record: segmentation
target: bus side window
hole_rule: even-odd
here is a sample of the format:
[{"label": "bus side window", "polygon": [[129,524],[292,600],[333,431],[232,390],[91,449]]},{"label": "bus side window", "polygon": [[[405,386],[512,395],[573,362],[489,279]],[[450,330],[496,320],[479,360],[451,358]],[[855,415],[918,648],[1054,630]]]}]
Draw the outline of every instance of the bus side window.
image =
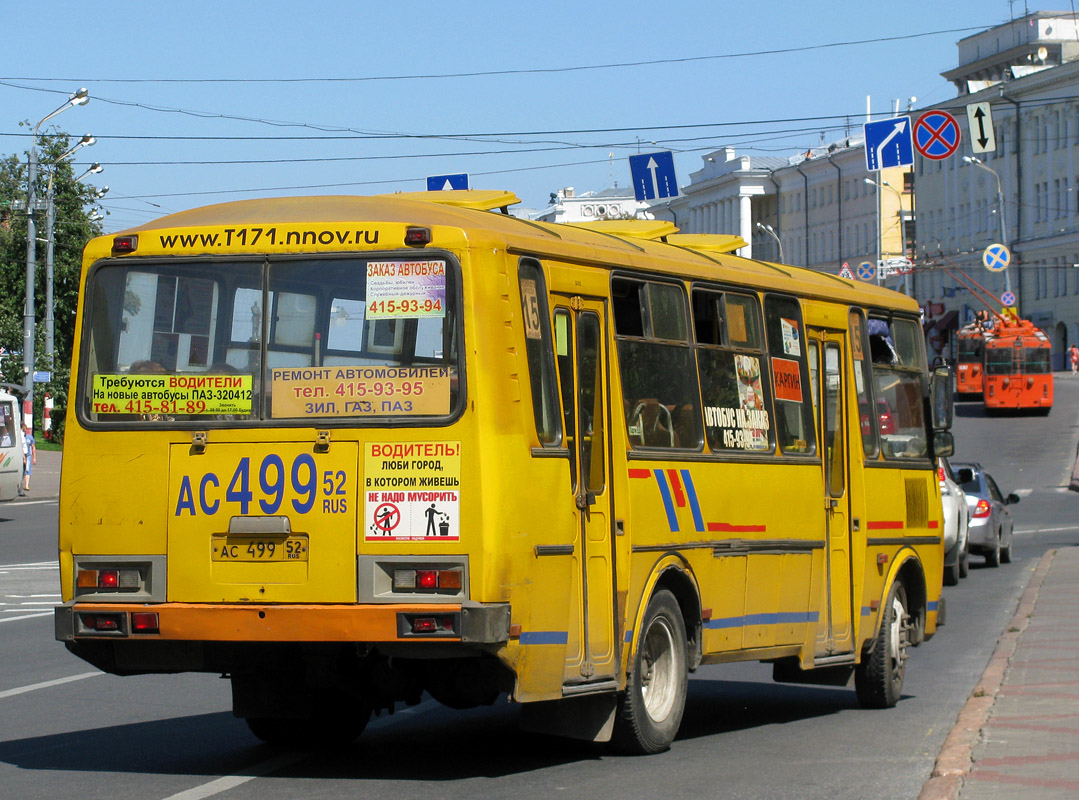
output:
[{"label": "bus side window", "polygon": [[772,374],[775,381],[775,426],[778,443],[782,453],[810,455],[816,452],[815,429],[812,404],[816,393],[805,388],[811,384],[806,356],[807,345],[800,307],[795,298],[770,294],[765,297],[765,329]]},{"label": "bus side window", "polygon": [[555,383],[554,353],[549,322],[546,287],[542,270],[536,261],[522,259],[519,268],[519,282],[534,420],[539,441],[544,446],[560,445],[562,434],[557,393]]},{"label": "bus side window", "polygon": [[[559,379],[559,385],[563,411],[563,425],[566,446],[572,449],[576,443],[576,425],[573,350],[569,311],[564,308],[556,308],[554,315],[554,340]],[[569,461],[570,465],[572,487],[576,490],[576,459],[571,457]]]},{"label": "bus side window", "polygon": [[700,398],[693,352],[690,342],[684,291],[680,285],[615,277],[612,281],[612,308],[628,438],[632,447],[699,450],[701,445],[701,423]]},{"label": "bus side window", "polygon": [[696,288],[693,292],[692,305],[697,360],[703,401],[706,437],[711,450],[770,454],[774,452],[774,428],[771,410],[771,383],[768,378],[763,339],[761,335],[758,300],[753,296]]}]

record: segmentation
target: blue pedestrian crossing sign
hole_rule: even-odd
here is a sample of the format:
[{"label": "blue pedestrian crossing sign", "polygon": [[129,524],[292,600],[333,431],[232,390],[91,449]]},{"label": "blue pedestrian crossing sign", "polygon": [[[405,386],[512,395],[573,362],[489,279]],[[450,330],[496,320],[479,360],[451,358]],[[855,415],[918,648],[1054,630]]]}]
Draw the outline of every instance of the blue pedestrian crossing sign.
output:
[{"label": "blue pedestrian crossing sign", "polygon": [[902,116],[863,124],[867,171],[877,171],[893,167],[914,164],[914,151],[910,116]]},{"label": "blue pedestrian crossing sign", "polygon": [[427,177],[427,191],[433,191],[456,190],[467,190],[469,182],[467,173],[460,173],[456,174],[452,174],[433,176]]},{"label": "blue pedestrian crossing sign", "polygon": [[679,197],[679,191],[674,168],[673,155],[669,150],[651,153],[637,154],[629,157],[632,180],[636,200],[640,202],[645,201]]},{"label": "blue pedestrian crossing sign", "polygon": [[990,245],[984,250],[982,259],[984,265],[989,271],[998,272],[1005,270],[1010,262],[1010,252],[1004,244],[999,243],[995,243]]},{"label": "blue pedestrian crossing sign", "polygon": [[857,278],[863,281],[870,281],[875,279],[877,271],[875,265],[870,262],[861,262],[857,269]]}]

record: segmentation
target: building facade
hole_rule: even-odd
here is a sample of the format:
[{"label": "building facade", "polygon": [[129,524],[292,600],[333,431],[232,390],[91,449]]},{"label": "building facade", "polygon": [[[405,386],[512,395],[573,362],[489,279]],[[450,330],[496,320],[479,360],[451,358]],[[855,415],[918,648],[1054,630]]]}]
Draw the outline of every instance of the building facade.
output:
[{"label": "building facade", "polygon": [[[1079,241],[1079,24],[1072,13],[1035,12],[959,41],[959,66],[942,74],[957,87],[957,97],[937,105],[964,121],[968,104],[989,103],[993,150],[974,152],[988,137],[964,124],[964,137],[955,156],[941,161],[916,160],[917,214],[917,248],[920,274],[925,275],[918,292],[937,323],[948,318],[961,325],[985,304],[953,277],[957,268],[986,289],[999,309],[1009,288],[1016,297],[1017,312],[1042,328],[1053,341],[1054,367],[1062,369],[1065,349],[1079,339]],[[982,260],[986,246],[999,242],[1009,246],[1012,261],[1005,272],[988,272]]]}]

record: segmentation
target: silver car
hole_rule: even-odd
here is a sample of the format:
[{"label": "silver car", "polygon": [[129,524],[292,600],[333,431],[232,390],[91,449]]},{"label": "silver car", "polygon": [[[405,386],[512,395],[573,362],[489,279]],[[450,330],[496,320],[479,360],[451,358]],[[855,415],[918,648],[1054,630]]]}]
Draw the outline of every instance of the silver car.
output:
[{"label": "silver car", "polygon": [[986,565],[992,567],[1012,561],[1013,522],[1009,507],[1019,502],[1021,497],[1014,493],[1004,496],[991,476],[977,463],[954,463],[953,467],[959,483],[966,493],[970,514],[968,531],[970,552],[984,556]]},{"label": "silver car", "polygon": [[944,544],[945,550],[943,579],[946,585],[957,585],[961,577],[966,577],[968,570],[968,521],[969,515],[967,498],[946,458],[938,458],[938,473],[944,516]]}]

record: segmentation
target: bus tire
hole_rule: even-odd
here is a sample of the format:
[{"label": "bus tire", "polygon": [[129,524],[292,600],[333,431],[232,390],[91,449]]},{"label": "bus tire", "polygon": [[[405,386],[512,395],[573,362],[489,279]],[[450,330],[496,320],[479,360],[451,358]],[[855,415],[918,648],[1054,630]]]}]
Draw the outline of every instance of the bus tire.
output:
[{"label": "bus tire", "polygon": [[910,639],[906,592],[901,582],[897,580],[892,585],[883,608],[880,628],[868,654],[857,667],[855,673],[855,685],[858,698],[864,708],[889,708],[895,706],[901,696]]},{"label": "bus tire", "polygon": [[684,710],[688,686],[687,636],[680,608],[673,594],[666,590],[660,590],[650,599],[645,613],[640,636],[627,686],[620,699],[620,708],[615,723],[613,742],[622,750],[636,754],[652,754],[667,750],[679,729]]}]

